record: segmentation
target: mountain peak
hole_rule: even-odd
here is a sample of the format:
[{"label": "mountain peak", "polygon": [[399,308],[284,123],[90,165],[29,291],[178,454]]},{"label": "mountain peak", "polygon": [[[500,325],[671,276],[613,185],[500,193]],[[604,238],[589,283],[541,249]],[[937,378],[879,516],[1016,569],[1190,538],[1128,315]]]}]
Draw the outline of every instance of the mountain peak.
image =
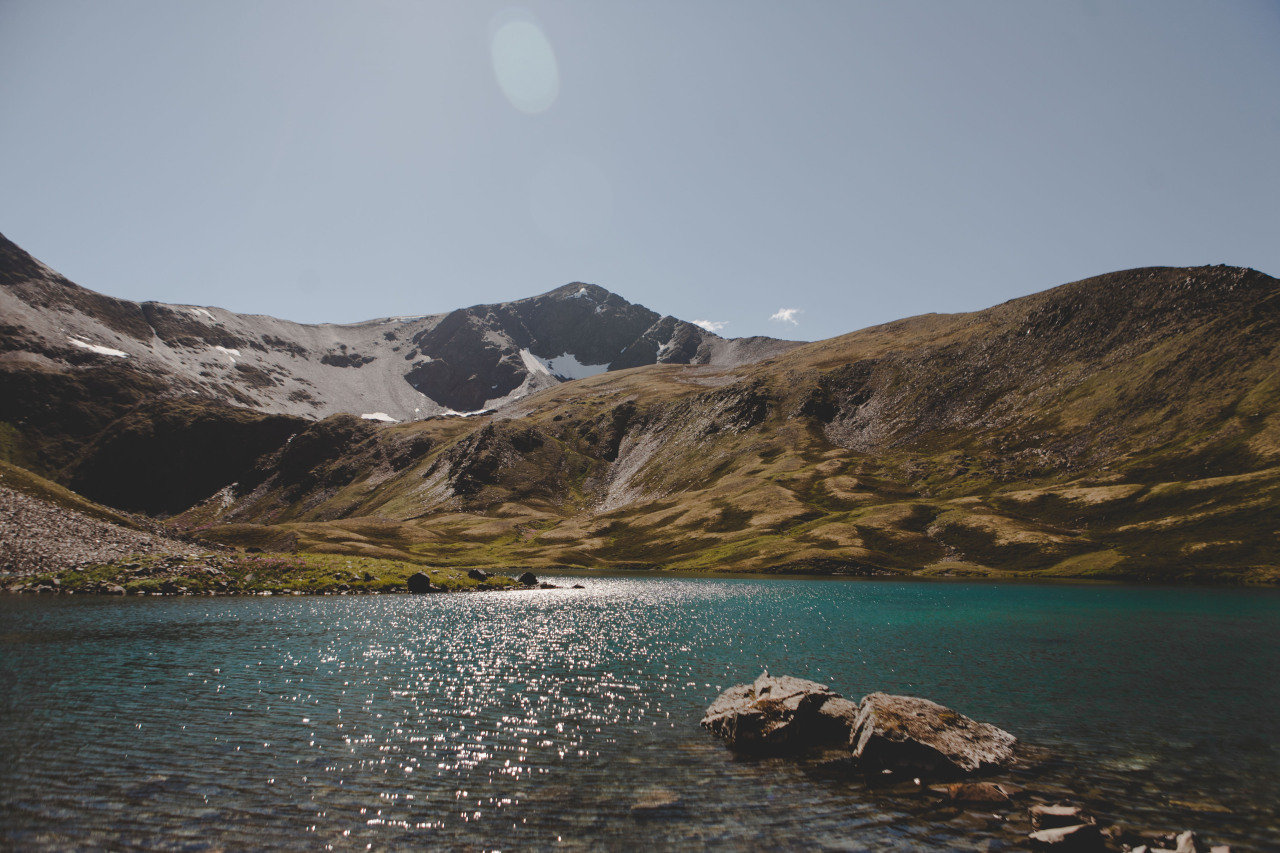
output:
[{"label": "mountain peak", "polygon": [[137,303],[105,296],[70,283],[0,234],[0,312],[5,319],[0,352],[22,353],[63,369],[134,373],[159,381],[168,396],[199,396],[271,413],[320,417],[341,412],[401,421],[501,407],[545,387],[594,373],[657,363],[736,363],[796,345],[779,341],[763,347],[731,349],[724,340],[681,321],[671,321],[596,284],[575,281],[537,296],[501,303],[476,305],[437,315],[380,319],[348,325],[304,325],[270,317],[155,302]]}]

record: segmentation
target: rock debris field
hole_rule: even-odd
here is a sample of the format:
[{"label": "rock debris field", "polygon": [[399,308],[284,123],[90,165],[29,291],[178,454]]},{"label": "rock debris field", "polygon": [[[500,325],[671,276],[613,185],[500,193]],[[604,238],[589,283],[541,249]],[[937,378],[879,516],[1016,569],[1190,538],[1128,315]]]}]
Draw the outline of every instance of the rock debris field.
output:
[{"label": "rock debris field", "polygon": [[63,571],[79,566],[110,561],[136,554],[160,553],[194,555],[202,552],[191,544],[163,536],[122,527],[29,496],[0,485],[0,573],[23,575]]}]

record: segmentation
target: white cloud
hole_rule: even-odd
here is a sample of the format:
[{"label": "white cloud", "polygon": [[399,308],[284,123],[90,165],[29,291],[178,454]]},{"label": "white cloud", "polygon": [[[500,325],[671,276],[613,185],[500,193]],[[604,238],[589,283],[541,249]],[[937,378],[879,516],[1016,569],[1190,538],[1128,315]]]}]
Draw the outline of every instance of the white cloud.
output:
[{"label": "white cloud", "polygon": [[728,325],[728,321],[715,321],[699,319],[692,321],[693,324],[702,328],[707,331],[715,333],[719,331]]},{"label": "white cloud", "polygon": [[794,308],[781,308],[769,318],[771,321],[786,322],[799,326],[799,322],[795,316],[802,310]]}]

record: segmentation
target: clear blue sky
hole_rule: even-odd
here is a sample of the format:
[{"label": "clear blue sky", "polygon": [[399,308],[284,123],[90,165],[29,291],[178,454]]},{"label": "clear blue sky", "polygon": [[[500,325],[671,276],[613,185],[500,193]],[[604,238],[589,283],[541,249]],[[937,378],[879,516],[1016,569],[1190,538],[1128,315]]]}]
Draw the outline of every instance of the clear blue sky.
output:
[{"label": "clear blue sky", "polygon": [[324,2],[320,0],[0,0],[0,231],[74,281],[117,297],[208,305],[308,322],[347,322],[515,299],[582,279],[682,319],[722,322],[721,334],[818,339],[917,313],[973,310],[1090,275],[1136,266],[1229,263],[1280,275],[1280,3],[1275,0],[983,2],[648,0],[644,2]]}]

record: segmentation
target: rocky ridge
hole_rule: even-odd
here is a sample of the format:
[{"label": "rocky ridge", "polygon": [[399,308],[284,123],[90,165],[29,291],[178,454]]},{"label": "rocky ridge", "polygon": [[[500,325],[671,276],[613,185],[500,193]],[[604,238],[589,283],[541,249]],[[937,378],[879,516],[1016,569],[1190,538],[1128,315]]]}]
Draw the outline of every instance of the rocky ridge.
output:
[{"label": "rocky ridge", "polygon": [[672,317],[665,317],[595,285],[574,283],[525,300],[460,309],[444,314],[377,319],[353,324],[304,325],[270,317],[237,314],[220,308],[119,300],[82,288],[54,272],[0,235],[0,380],[15,403],[34,406],[18,373],[56,375],[92,372],[114,376],[116,385],[139,381],[154,386],[153,395],[202,398],[269,413],[318,418],[342,412],[392,422],[497,408],[572,378],[650,364],[746,364],[793,348],[797,343],[764,338],[729,340]]}]

